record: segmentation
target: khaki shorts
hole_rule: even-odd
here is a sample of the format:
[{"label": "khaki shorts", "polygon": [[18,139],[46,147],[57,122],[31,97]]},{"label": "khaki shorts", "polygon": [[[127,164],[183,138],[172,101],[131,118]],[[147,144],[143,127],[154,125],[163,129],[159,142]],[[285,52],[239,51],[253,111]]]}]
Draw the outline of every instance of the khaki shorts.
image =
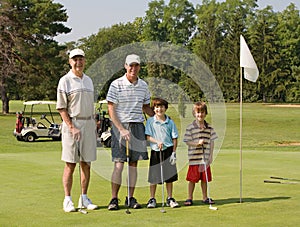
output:
[{"label": "khaki shorts", "polygon": [[[63,122],[62,127],[62,160],[66,162],[73,163],[78,163],[79,161],[90,162],[96,160],[97,147],[96,136],[97,136],[96,131],[96,124],[94,118],[89,120],[72,120],[75,127],[81,130],[81,139],[79,143],[78,143],[73,139],[72,135],[69,130],[68,126]],[[78,144],[79,146],[79,152],[78,149]],[[79,158],[80,155],[80,160]]]}]

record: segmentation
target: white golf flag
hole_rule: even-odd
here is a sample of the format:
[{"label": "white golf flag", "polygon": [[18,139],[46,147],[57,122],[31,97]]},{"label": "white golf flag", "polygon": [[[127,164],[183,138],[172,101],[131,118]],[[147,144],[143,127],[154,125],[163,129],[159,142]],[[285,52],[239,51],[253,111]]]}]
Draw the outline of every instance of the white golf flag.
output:
[{"label": "white golf flag", "polygon": [[249,49],[243,36],[241,34],[240,37],[240,67],[243,67],[244,69],[244,78],[250,81],[255,82],[256,82],[257,79],[259,75],[259,71],[252,55]]}]

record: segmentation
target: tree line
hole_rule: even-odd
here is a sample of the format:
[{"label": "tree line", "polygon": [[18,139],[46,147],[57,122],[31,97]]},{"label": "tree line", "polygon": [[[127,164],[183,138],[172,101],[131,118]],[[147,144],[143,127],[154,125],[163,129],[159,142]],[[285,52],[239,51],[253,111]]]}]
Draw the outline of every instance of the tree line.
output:
[{"label": "tree line", "polygon": [[[14,99],[28,100],[33,99],[56,99],[56,88],[59,78],[68,71],[67,58],[67,51],[75,47],[79,47],[86,51],[87,67],[91,66],[95,61],[111,51],[122,46],[139,42],[152,41],[163,42],[184,47],[197,56],[206,64],[214,75],[222,91],[226,102],[239,102],[239,39],[240,33],[244,36],[250,48],[259,69],[260,75],[256,83],[245,81],[243,86],[243,98],[245,102],[300,102],[300,20],[299,9],[292,3],[281,12],[275,12],[270,5],[263,9],[258,9],[257,0],[227,0],[221,3],[214,0],[203,0],[201,4],[194,5],[187,0],[171,0],[167,3],[163,0],[150,1],[144,17],[138,17],[132,22],[115,24],[107,28],[99,28],[98,33],[89,36],[69,43],[61,44],[54,40],[57,35],[70,33],[71,29],[63,25],[68,17],[64,6],[51,0],[1,0],[0,7],[0,80],[1,97],[3,105],[2,112],[9,113],[9,100]],[[182,90],[192,101],[206,98],[203,93],[188,74],[174,67],[157,63],[147,63],[142,65],[140,76],[146,79],[158,77],[163,78],[176,84],[171,90],[177,94],[172,96],[182,100]],[[168,97],[170,90],[165,88],[166,84],[155,84],[162,97]],[[104,98],[109,85],[109,81],[98,95],[99,100]],[[124,74],[122,70],[114,74],[112,79]],[[171,100],[177,102],[180,100]]]}]

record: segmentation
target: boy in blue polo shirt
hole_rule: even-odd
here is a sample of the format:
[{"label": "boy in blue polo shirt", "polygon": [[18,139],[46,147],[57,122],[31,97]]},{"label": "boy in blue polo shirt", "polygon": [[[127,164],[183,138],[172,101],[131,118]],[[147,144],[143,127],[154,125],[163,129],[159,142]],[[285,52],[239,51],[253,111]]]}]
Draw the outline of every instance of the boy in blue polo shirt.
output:
[{"label": "boy in blue polo shirt", "polygon": [[[161,184],[166,181],[166,186],[168,197],[166,202],[167,206],[174,208],[180,206],[172,196],[173,188],[173,182],[177,181],[178,179],[176,163],[176,151],[177,145],[178,131],[175,124],[165,113],[168,108],[168,102],[160,98],[154,98],[152,101],[152,107],[155,115],[147,120],[146,125],[145,133],[149,142],[150,140],[151,153],[149,170],[148,181],[150,184],[150,198],[147,205],[147,208],[152,208],[156,207],[156,202],[155,195],[157,184]],[[161,173],[161,167],[160,165],[162,160],[163,176],[163,180]],[[160,151],[162,159],[160,157]]]}]

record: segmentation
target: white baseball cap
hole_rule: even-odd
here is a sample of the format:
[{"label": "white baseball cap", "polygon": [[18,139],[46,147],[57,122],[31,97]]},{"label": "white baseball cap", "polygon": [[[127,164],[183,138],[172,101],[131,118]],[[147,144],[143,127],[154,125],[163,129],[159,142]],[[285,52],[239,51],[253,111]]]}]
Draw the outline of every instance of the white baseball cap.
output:
[{"label": "white baseball cap", "polygon": [[132,54],[130,55],[129,55],[126,57],[125,64],[130,65],[133,63],[141,64],[140,63],[140,57],[138,55]]},{"label": "white baseball cap", "polygon": [[76,56],[83,56],[84,58],[85,54],[84,51],[80,49],[76,48],[78,49],[74,49],[70,51],[69,56],[70,59]]}]

